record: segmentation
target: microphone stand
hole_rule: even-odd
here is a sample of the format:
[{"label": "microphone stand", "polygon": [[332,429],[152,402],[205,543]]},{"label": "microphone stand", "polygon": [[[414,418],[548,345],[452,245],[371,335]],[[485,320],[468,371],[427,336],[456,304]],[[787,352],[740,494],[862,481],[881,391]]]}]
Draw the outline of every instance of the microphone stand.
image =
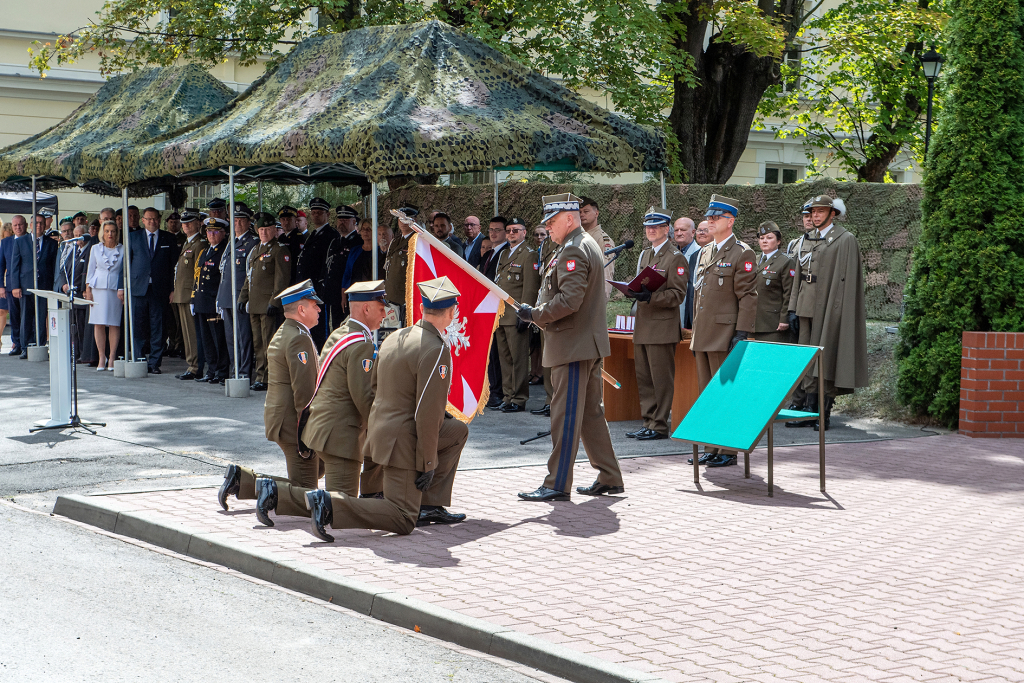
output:
[{"label": "microphone stand", "polygon": [[[45,430],[62,430],[67,428],[82,429],[94,435],[98,433],[91,427],[105,427],[106,423],[83,422],[78,412],[77,352],[77,318],[75,314],[74,303],[77,294],[76,269],[78,258],[77,253],[72,253],[71,275],[69,281],[70,316],[71,320],[70,329],[70,386],[72,394],[72,413],[67,423],[49,426],[30,428],[30,433]],[[73,250],[78,248],[69,242],[67,246]]]}]

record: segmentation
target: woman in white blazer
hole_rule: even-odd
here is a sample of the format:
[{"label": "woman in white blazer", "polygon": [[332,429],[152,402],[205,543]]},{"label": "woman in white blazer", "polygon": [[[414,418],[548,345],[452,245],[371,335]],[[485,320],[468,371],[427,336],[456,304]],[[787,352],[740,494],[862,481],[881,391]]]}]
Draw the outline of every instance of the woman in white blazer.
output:
[{"label": "woman in white blazer", "polygon": [[[118,229],[114,221],[106,220],[101,227],[102,243],[94,245],[91,251],[87,274],[85,298],[95,302],[90,311],[89,323],[93,325],[99,360],[97,371],[113,370],[113,363],[120,339],[120,327],[122,319],[122,303],[117,294],[119,280],[123,265],[123,246],[118,243]],[[109,341],[109,353],[106,349]]]}]

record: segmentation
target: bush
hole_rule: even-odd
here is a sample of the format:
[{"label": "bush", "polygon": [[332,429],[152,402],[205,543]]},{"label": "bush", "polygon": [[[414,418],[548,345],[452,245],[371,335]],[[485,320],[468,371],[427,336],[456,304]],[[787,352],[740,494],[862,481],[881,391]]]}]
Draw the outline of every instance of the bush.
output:
[{"label": "bush", "polygon": [[922,235],[914,255],[897,355],[900,362],[898,389],[900,400],[952,427],[958,420],[962,331],[1024,331],[1024,237],[1024,80],[1024,18],[1019,0],[953,0],[946,67],[945,99],[927,165],[922,206]]}]

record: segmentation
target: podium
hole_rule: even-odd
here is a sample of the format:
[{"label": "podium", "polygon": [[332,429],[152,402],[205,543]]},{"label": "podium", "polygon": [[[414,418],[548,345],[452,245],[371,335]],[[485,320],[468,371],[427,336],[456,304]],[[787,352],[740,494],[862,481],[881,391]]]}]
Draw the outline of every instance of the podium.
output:
[{"label": "podium", "polygon": [[47,314],[46,323],[49,341],[50,391],[51,414],[48,421],[38,423],[31,431],[72,427],[81,427],[89,423],[82,423],[77,412],[77,375],[71,313],[73,305],[91,306],[94,302],[78,297],[72,298],[65,294],[46,290],[28,289],[30,293],[47,300]]}]

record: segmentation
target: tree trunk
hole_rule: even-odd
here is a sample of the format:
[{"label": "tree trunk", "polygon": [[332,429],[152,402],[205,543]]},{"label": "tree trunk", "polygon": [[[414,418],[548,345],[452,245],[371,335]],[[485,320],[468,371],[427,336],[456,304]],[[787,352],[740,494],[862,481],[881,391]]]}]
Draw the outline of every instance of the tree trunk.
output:
[{"label": "tree trunk", "polygon": [[[766,89],[780,79],[779,60],[772,57],[757,57],[743,46],[716,41],[717,33],[705,49],[704,44],[708,23],[699,18],[711,14],[710,0],[687,0],[687,13],[679,16],[682,29],[676,37],[676,47],[690,55],[694,64],[698,85],[692,88],[677,76],[674,80],[674,98],[668,124],[678,140],[680,161],[689,183],[723,184],[731,177],[746,146],[758,105]],[[792,41],[802,17],[799,13],[803,5],[796,0],[760,0],[761,10],[770,16],[781,15],[787,43]]]}]

